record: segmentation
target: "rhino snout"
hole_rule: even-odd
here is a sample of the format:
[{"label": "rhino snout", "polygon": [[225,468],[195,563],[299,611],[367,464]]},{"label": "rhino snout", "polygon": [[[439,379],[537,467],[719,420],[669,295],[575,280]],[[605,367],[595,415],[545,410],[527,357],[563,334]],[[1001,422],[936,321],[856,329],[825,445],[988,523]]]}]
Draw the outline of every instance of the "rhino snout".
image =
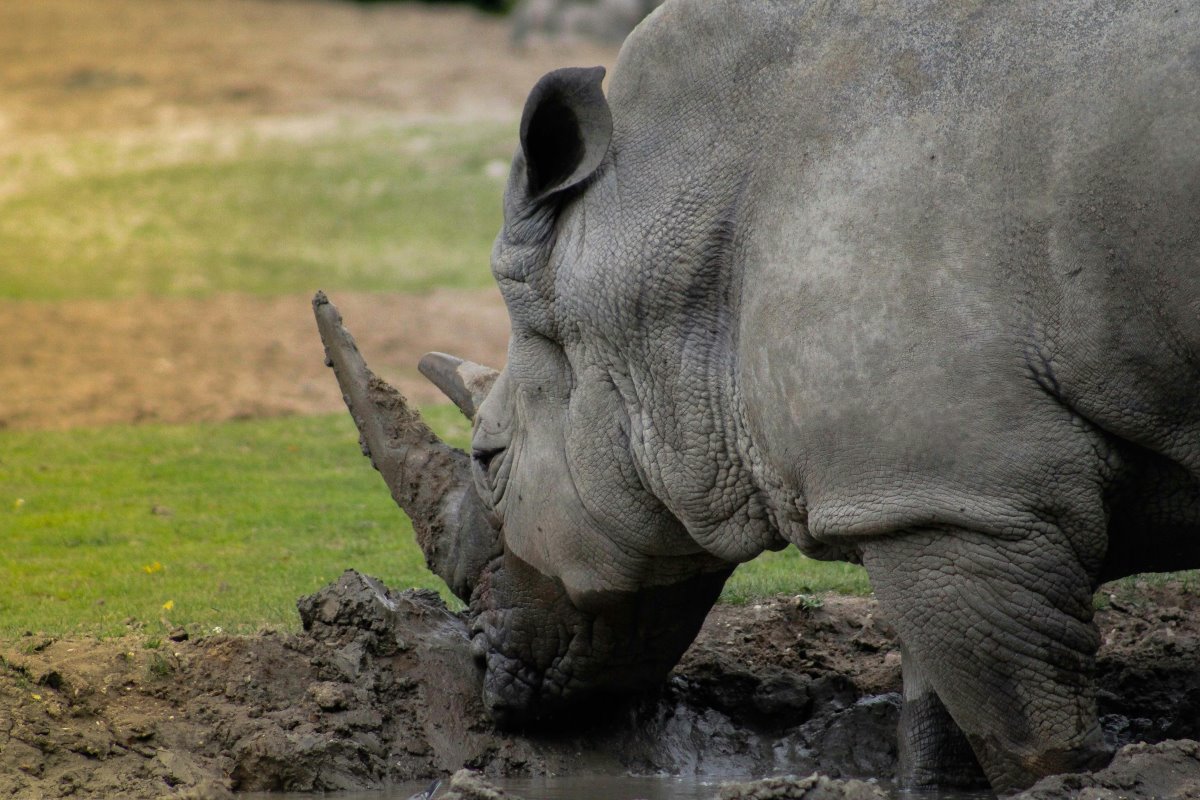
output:
[{"label": "rhino snout", "polygon": [[495,721],[504,726],[544,721],[593,697],[633,693],[661,683],[693,639],[729,573],[729,569],[700,574],[671,585],[650,587],[634,592],[591,593],[585,611],[573,603],[562,581],[543,575],[508,551],[485,570],[472,599],[472,651],[484,668],[483,702]]}]

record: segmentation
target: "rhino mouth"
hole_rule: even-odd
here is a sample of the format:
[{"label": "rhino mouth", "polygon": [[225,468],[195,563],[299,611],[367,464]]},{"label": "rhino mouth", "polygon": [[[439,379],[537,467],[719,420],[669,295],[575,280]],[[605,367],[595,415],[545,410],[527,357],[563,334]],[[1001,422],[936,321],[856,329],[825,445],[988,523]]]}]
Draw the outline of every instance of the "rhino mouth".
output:
[{"label": "rhino mouth", "polygon": [[470,609],[473,654],[484,669],[483,702],[493,720],[502,725],[521,725],[547,720],[587,692],[589,665],[592,661],[590,637],[591,620],[572,605],[561,582],[541,575],[509,552],[489,563],[477,582]]},{"label": "rhino mouth", "polygon": [[472,648],[484,672],[482,698],[485,708],[494,721],[502,727],[513,727],[542,722],[558,716],[562,709],[581,697],[580,684],[570,667],[572,646],[580,638],[569,633],[563,638],[550,643],[555,652],[548,665],[542,666],[523,659],[527,657],[506,646],[516,628],[511,619],[512,615],[502,611],[487,611],[472,620]]},{"label": "rhino mouth", "polygon": [[542,575],[508,551],[488,565],[478,581],[471,605],[473,652],[484,668],[483,703],[496,724],[508,727],[550,723],[565,710],[605,698],[634,695],[661,684],[694,638],[732,569],[698,575],[675,584],[647,588],[636,592],[610,592],[588,599],[588,606],[603,610],[586,614],[572,603],[561,581]]}]

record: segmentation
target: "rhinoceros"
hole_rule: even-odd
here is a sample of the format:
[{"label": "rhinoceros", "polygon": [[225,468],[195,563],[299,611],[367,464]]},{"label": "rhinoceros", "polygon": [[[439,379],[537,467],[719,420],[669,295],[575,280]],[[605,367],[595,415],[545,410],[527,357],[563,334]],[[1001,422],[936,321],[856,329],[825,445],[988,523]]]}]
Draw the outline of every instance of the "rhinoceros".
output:
[{"label": "rhinoceros", "polygon": [[[904,695],[900,732],[902,782],[913,787],[969,781],[981,771],[997,790],[1020,788],[1049,773],[1090,769],[1110,758],[1096,715],[1092,594],[1101,582],[1134,573],[1200,566],[1200,4],[1146,0],[1048,0],[1021,4],[964,0],[669,0],[626,40],[604,95],[602,68],[554,70],[535,85],[525,106],[491,267],[512,319],[507,366],[500,372],[432,353],[421,366],[474,421],[471,455],[445,447],[345,344],[329,346],[375,462],[414,521],[430,565],[470,607],[486,705],[499,722],[518,725],[557,714],[591,694],[629,691],[661,680],[687,647],[734,566],[790,544],[811,557],[861,562],[901,641]],[[319,297],[318,315],[333,338],[338,315]]]}]

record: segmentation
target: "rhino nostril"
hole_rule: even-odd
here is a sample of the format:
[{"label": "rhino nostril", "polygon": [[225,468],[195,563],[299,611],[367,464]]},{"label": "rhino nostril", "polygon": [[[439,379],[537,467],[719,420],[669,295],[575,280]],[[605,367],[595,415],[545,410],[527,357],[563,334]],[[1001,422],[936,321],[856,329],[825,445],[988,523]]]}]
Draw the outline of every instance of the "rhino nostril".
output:
[{"label": "rhino nostril", "polygon": [[473,460],[478,468],[486,478],[487,485],[491,488],[495,487],[496,474],[502,461],[496,457],[503,453],[506,448],[496,448],[492,449],[473,449],[472,454]]},{"label": "rhino nostril", "polygon": [[486,472],[495,457],[502,452],[504,448],[495,448],[491,449],[474,449],[472,452],[472,459]]}]

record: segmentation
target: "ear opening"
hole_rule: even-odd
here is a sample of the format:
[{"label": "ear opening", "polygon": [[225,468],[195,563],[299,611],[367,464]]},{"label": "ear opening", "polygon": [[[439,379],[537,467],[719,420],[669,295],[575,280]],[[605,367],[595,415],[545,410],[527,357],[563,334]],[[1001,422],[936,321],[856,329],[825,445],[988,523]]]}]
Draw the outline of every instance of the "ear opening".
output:
[{"label": "ear opening", "polygon": [[526,102],[520,126],[521,145],[525,160],[528,192],[532,199],[538,200],[573,187],[590,177],[600,165],[608,151],[612,133],[611,112],[600,86],[606,71],[602,67],[560,69],[547,74],[535,86]]}]

